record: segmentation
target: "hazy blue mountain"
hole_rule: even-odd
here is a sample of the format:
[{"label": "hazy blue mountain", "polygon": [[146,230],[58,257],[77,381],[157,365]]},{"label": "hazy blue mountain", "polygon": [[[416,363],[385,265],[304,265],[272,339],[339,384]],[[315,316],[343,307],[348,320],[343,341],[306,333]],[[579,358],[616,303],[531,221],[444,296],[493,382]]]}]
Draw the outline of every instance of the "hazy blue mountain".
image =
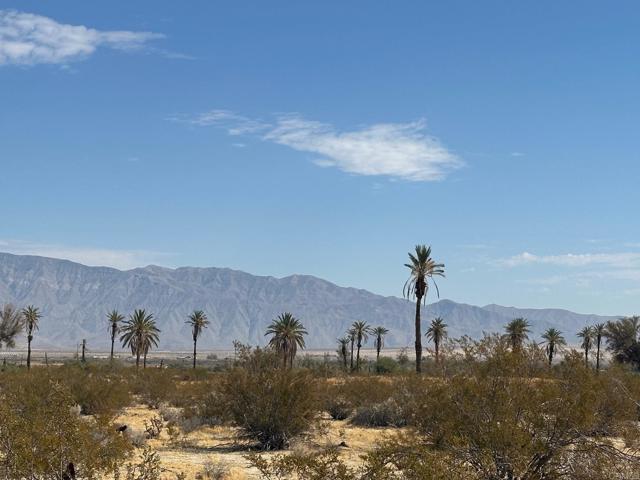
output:
[{"label": "hazy blue mountain", "polygon": [[[32,304],[40,307],[44,315],[34,344],[35,348],[73,348],[85,337],[92,350],[107,349],[108,341],[106,313],[115,308],[126,314],[143,307],[154,314],[162,331],[160,349],[183,349],[191,346],[190,331],[184,320],[193,309],[205,309],[211,321],[210,327],[204,331],[200,343],[202,349],[229,348],[234,339],[255,344],[265,344],[264,327],[282,311],[291,311],[302,320],[309,333],[307,343],[310,348],[333,348],[336,341],[354,320],[365,320],[374,325],[385,325],[390,331],[385,344],[390,347],[413,345],[414,304],[401,298],[380,296],[361,289],[341,287],[313,276],[295,275],[282,278],[259,276],[224,268],[197,268],[187,267],[174,269],[152,266],[125,271],[103,267],[90,267],[64,260],[0,253],[0,302],[11,302],[20,306]],[[565,331],[568,340],[574,341],[574,333],[584,326],[611,318],[576,314],[568,311],[552,309],[530,310],[492,305],[481,307],[441,300],[426,307],[423,318],[426,323],[436,315],[445,318],[452,336],[466,334],[477,337],[486,331],[501,331],[505,323],[517,316],[529,317],[536,336],[551,325]]]}]

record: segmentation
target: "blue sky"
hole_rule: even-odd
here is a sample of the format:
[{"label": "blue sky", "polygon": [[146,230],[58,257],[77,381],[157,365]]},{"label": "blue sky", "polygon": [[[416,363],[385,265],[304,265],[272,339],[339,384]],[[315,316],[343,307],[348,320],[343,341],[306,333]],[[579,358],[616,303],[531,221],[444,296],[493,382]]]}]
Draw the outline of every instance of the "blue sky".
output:
[{"label": "blue sky", "polygon": [[364,288],[386,295],[400,295],[406,275],[405,254],[417,243],[432,244],[435,259],[446,263],[447,278],[439,283],[443,297],[468,303],[567,308],[581,312],[624,314],[637,313],[640,294],[640,226],[637,220],[637,181],[640,176],[637,127],[640,123],[640,6],[635,2],[407,2],[190,2],[188,8],[176,2],[0,2],[0,251],[48,255],[125,269],[151,263],[169,266],[225,266],[263,275],[313,274],[342,285]]}]

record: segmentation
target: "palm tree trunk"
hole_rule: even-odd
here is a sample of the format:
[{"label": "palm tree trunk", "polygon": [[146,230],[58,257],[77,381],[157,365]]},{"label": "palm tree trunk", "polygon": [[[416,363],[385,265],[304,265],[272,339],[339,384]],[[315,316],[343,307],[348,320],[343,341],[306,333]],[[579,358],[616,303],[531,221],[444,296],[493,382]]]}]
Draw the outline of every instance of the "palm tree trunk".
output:
[{"label": "palm tree trunk", "polygon": [[145,352],[143,356],[143,369],[147,369],[146,368],[147,352]]},{"label": "palm tree trunk", "polygon": [[354,350],[354,343],[352,340],[351,344],[350,359],[350,370],[353,371],[354,369],[354,354],[353,356]]},{"label": "palm tree trunk", "polygon": [[356,366],[356,370],[359,371],[360,369],[360,356],[361,342],[359,341],[357,345],[357,349]]},{"label": "palm tree trunk", "polygon": [[601,342],[601,338],[602,337],[598,336],[597,341],[597,350],[596,367],[596,371],[599,371],[600,369],[600,352]]},{"label": "palm tree trunk", "polygon": [[196,363],[197,347],[197,339],[194,338],[194,342],[193,357],[193,369],[197,368],[196,367]]},{"label": "palm tree trunk", "polygon": [[549,345],[548,352],[548,361],[549,367],[551,367],[553,358],[553,345]]},{"label": "palm tree trunk", "polygon": [[28,343],[27,362],[27,366],[28,370],[30,370],[31,362],[31,344],[33,337],[30,333],[28,336]]},{"label": "palm tree trunk", "polygon": [[585,348],[585,365],[587,369],[588,367],[588,348]]},{"label": "palm tree trunk", "polygon": [[140,352],[138,351],[136,351],[136,373],[139,369],[140,357]]},{"label": "palm tree trunk", "polygon": [[380,352],[381,348],[381,343],[379,338],[376,346],[377,352],[376,360],[378,364],[379,361]]},{"label": "palm tree trunk", "polygon": [[416,337],[415,342],[416,364],[416,373],[421,373],[422,348],[421,337],[421,296],[417,296],[416,299],[415,327],[415,333]]},{"label": "palm tree trunk", "polygon": [[113,361],[114,355],[114,349],[115,335],[112,334],[111,339],[111,345],[110,356],[110,360]]},{"label": "palm tree trunk", "polygon": [[436,336],[436,338],[434,338],[435,355],[435,359],[437,365],[439,362],[439,341]]}]

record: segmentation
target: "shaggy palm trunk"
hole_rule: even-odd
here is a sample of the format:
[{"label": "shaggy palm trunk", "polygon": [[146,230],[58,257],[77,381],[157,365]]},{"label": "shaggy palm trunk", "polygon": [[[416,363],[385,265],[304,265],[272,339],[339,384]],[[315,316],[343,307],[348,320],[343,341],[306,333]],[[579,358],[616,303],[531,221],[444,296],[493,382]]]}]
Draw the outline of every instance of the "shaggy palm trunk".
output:
[{"label": "shaggy palm trunk", "polygon": [[193,358],[193,369],[197,368],[196,367],[196,363],[197,347],[197,338],[194,338]]},{"label": "shaggy palm trunk", "polygon": [[146,369],[147,357],[147,352],[145,352],[143,356],[143,369]]},{"label": "shaggy palm trunk", "polygon": [[600,354],[601,340],[601,336],[598,336],[597,339],[597,347],[596,366],[596,371],[599,371],[600,369]]},{"label": "shaggy palm trunk", "polygon": [[416,364],[416,373],[421,373],[422,348],[421,337],[421,302],[422,296],[417,294],[416,299],[415,328],[415,333],[416,337],[415,342]]},{"label": "shaggy palm trunk", "polygon": [[115,334],[116,333],[112,332],[111,339],[111,345],[110,356],[110,360],[113,361],[114,355],[114,348],[115,338]]},{"label": "shaggy palm trunk", "polygon": [[377,342],[376,348],[377,352],[376,361],[379,362],[380,353],[381,349],[381,342],[380,337]]},{"label": "shaggy palm trunk", "polygon": [[356,366],[356,370],[359,371],[360,369],[360,351],[362,344],[361,345],[361,341],[359,338],[357,345],[357,349]]},{"label": "shaggy palm trunk", "polygon": [[136,373],[139,369],[140,357],[140,352],[138,351],[136,351]]},{"label": "shaggy palm trunk", "polygon": [[27,361],[27,366],[28,370],[30,370],[31,362],[31,344],[33,337],[31,333],[29,333],[28,338],[28,342]]},{"label": "shaggy palm trunk", "polygon": [[350,370],[353,371],[354,369],[354,354],[353,356],[354,350],[354,340],[351,340],[350,360]]},{"label": "shaggy palm trunk", "polygon": [[435,359],[437,365],[439,362],[439,340],[437,336],[435,336],[434,339],[435,355]]},{"label": "shaggy palm trunk", "polygon": [[589,349],[587,348],[584,349],[585,357],[585,365],[587,369],[589,367],[588,362],[588,357]]},{"label": "shaggy palm trunk", "polygon": [[553,344],[549,344],[548,355],[548,363],[551,368],[553,357],[554,352],[554,348]]}]

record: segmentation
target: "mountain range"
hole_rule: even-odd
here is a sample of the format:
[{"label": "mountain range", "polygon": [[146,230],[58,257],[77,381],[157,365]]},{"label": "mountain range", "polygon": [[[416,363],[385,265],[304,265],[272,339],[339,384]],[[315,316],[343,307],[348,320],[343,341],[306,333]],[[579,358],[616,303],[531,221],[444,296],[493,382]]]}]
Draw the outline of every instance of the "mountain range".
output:
[{"label": "mountain range", "polygon": [[[154,315],[162,332],[160,350],[186,350],[192,346],[189,327],[185,323],[186,316],[195,309],[203,309],[211,322],[199,341],[201,349],[229,349],[234,339],[253,344],[265,344],[265,328],[280,312],[289,311],[301,319],[308,331],[307,344],[308,348],[334,348],[336,341],[355,320],[364,320],[375,326],[382,325],[390,330],[384,344],[392,348],[413,345],[414,317],[414,303],[398,297],[377,295],[362,289],[342,287],[309,275],[294,275],[282,278],[259,276],[226,268],[204,268],[184,267],[174,269],[152,266],[124,271],[106,267],[90,267],[62,259],[0,253],[0,303],[10,302],[18,306],[32,304],[40,308],[43,315],[33,346],[39,349],[73,349],[84,338],[92,350],[106,350],[109,344],[107,313],[114,309],[126,314],[143,307]],[[522,309],[497,305],[475,306],[441,299],[423,309],[423,321],[425,325],[436,316],[443,317],[449,326],[449,335],[455,337],[465,334],[477,338],[485,332],[501,332],[507,322],[516,317],[526,317],[532,325],[532,335],[537,338],[547,328],[553,326],[564,332],[569,343],[576,341],[575,333],[585,325],[609,320],[617,317],[579,314],[559,309]]]}]

